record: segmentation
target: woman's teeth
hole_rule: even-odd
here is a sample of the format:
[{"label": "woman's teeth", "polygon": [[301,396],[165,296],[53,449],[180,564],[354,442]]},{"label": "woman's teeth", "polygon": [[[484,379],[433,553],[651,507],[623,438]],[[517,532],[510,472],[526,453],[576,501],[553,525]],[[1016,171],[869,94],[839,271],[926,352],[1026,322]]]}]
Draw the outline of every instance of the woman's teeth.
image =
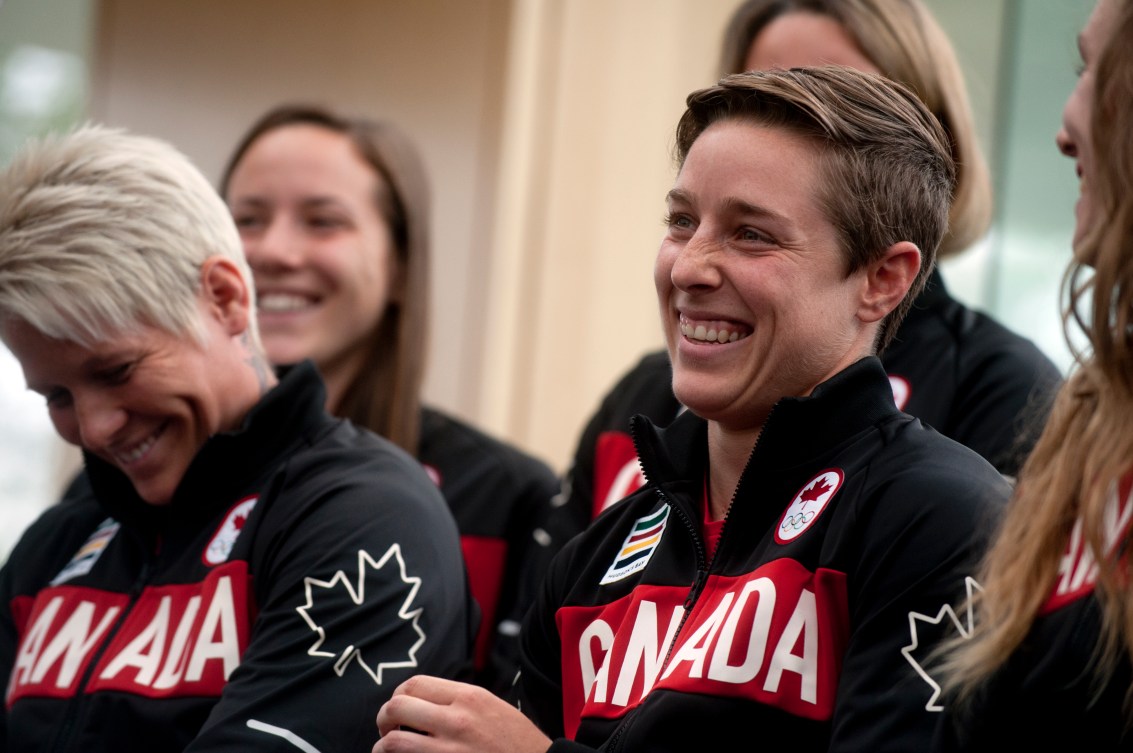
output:
[{"label": "woman's teeth", "polygon": [[267,294],[260,297],[257,302],[258,308],[262,311],[270,313],[285,312],[290,312],[300,310],[308,307],[312,304],[306,297],[302,296],[286,294]]},{"label": "woman's teeth", "polygon": [[721,343],[734,342],[746,336],[722,326],[701,324],[693,325],[682,322],[680,326],[682,334],[687,338],[700,341]]},{"label": "woman's teeth", "polygon": [[132,463],[144,456],[153,446],[157,441],[160,431],[155,433],[132,448],[127,450],[115,453],[115,457],[120,463],[124,465]]}]

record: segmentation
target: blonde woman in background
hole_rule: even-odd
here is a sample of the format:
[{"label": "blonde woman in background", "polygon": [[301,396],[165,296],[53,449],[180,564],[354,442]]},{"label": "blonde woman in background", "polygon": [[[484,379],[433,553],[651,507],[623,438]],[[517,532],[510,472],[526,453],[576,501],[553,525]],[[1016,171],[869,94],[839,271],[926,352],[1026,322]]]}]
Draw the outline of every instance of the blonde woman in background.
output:
[{"label": "blonde woman in background", "polygon": [[1049,423],[1021,473],[1017,491],[985,566],[976,605],[977,629],[973,640],[960,643],[947,662],[956,699],[941,726],[939,750],[1128,750],[1133,747],[1133,595],[1128,568],[1133,477],[1133,99],[1133,4],[1127,0],[1100,0],[1078,39],[1083,62],[1078,84],[1067,102],[1057,141],[1062,152],[1075,160],[1081,183],[1069,284],[1068,324],[1083,330],[1089,347],[1078,355],[1079,366],[1058,395]]}]

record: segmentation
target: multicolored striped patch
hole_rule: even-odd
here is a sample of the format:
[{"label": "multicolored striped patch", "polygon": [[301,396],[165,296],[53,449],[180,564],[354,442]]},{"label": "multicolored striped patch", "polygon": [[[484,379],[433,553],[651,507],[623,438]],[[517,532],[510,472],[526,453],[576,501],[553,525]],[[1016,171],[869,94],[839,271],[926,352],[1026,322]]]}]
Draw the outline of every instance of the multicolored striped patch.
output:
[{"label": "multicolored striped patch", "polygon": [[101,522],[97,528],[74,555],[70,561],[55,577],[49,585],[54,586],[69,580],[89,573],[109,543],[120,529],[120,524],[112,518],[107,518]]},{"label": "multicolored striped patch", "polygon": [[636,520],[614,561],[600,582],[603,585],[615,582],[643,569],[660,543],[671,508],[667,505],[661,510]]}]

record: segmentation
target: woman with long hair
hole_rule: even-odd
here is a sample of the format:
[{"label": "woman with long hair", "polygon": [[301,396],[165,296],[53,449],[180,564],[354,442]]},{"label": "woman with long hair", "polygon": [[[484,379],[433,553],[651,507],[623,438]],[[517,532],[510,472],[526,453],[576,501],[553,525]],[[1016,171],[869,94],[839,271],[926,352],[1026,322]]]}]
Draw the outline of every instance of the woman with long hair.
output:
[{"label": "woman with long hair", "polygon": [[981,574],[982,593],[975,599],[976,629],[972,640],[958,642],[945,664],[956,699],[941,732],[943,750],[1027,749],[1032,742],[1048,749],[1126,750],[1133,746],[1133,597],[1127,568],[1133,511],[1133,275],[1133,31],[1133,4],[1126,0],[1099,0],[1079,39],[1083,63],[1078,84],[1066,104],[1057,145],[1074,160],[1081,183],[1074,238],[1074,258],[1067,275],[1069,301],[1065,322],[1085,335],[1089,346],[1077,350],[1078,366],[1059,393],[1048,424],[1020,475],[1018,488]]},{"label": "woman with long hair", "polygon": [[502,694],[510,685],[516,664],[515,635],[551,553],[548,534],[541,532],[559,481],[546,464],[420,401],[427,330],[430,242],[428,185],[422,161],[413,143],[394,124],[341,116],[319,106],[282,106],[262,116],[241,139],[222,177],[221,190],[237,223],[255,280],[259,321],[268,357],[276,365],[312,359],[327,383],[327,409],[393,441],[421,461],[439,487],[457,522],[472,591],[482,612],[476,649],[476,681]]}]

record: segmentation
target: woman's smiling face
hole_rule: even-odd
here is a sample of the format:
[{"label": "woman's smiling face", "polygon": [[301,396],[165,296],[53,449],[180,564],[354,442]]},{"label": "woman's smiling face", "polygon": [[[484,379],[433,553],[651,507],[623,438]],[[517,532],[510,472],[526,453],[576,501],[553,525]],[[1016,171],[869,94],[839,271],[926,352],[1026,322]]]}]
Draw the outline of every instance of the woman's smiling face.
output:
[{"label": "woman's smiling face", "polygon": [[[226,373],[238,367],[216,356],[221,351],[149,326],[88,347],[71,342],[49,338],[23,321],[9,320],[0,325],[3,339],[20,362],[28,387],[44,396],[52,423],[61,437],[122,470],[144,501],[157,506],[168,503],[196,454],[212,434],[237,428],[246,410],[236,404]],[[209,339],[230,337],[209,320]]]},{"label": "woman's smiling face", "polygon": [[1109,32],[1116,20],[1117,11],[1113,0],[1099,0],[1078,38],[1078,43],[1082,64],[1076,85],[1067,99],[1063,112],[1062,126],[1055,139],[1061,152],[1075,161],[1080,193],[1075,212],[1076,219],[1073,244],[1076,254],[1082,254],[1081,243],[1094,221],[1095,202],[1090,185],[1096,169],[1091,138],[1092,114],[1095,83],[1095,68]]},{"label": "woman's smiling face", "polygon": [[820,205],[816,190],[822,179],[816,147],[803,137],[782,129],[726,120],[711,125],[693,142],[668,200],[669,227],[655,263],[655,282],[673,368],[673,388],[679,400],[700,416],[738,428],[759,427],[773,404],[785,395],[808,395],[815,386],[871,351],[873,332],[858,318],[863,273],[846,274],[847,263],[834,228]]},{"label": "woman's smiling face", "polygon": [[379,176],[359,154],[347,136],[319,126],[296,123],[266,132],[251,145],[231,174],[226,197],[240,232],[256,284],[260,330],[268,357],[276,365],[311,358],[327,377],[358,369],[367,347],[367,341],[387,311],[397,267],[390,230],[377,208],[376,198],[381,186]]}]

